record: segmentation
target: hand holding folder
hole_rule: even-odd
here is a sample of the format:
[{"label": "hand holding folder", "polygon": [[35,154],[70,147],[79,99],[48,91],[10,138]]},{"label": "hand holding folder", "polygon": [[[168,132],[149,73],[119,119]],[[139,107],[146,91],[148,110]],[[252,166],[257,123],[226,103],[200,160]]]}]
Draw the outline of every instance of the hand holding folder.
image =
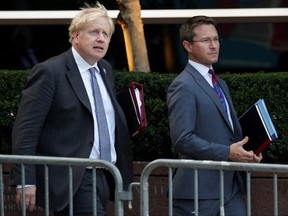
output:
[{"label": "hand holding folder", "polygon": [[271,142],[275,141],[278,137],[277,132],[270,117],[270,116],[263,99],[259,99],[256,103],[251,106],[239,119],[242,129],[243,136],[249,136],[249,142],[243,146],[247,151],[252,150],[257,155],[265,149]]},{"label": "hand holding folder", "polygon": [[120,104],[125,115],[128,126],[129,131],[131,135],[132,136],[134,136],[138,133],[143,130],[147,127],[144,99],[144,94],[143,85],[136,82],[131,82],[129,86],[129,87],[124,88],[117,96],[118,103]]}]

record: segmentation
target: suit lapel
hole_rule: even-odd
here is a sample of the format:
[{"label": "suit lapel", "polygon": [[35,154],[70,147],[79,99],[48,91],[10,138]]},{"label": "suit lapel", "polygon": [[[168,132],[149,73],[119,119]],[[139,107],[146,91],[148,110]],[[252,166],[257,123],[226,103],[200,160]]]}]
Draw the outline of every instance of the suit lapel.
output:
[{"label": "suit lapel", "polygon": [[[218,109],[221,114],[225,120],[225,121],[229,126],[232,129],[231,125],[229,120],[225,109],[223,105],[214,90],[200,73],[192,66],[188,63],[186,67],[187,71],[194,77],[195,81],[206,93],[211,99]],[[226,98],[227,100],[228,101],[228,94],[223,89]],[[230,108],[230,103],[228,102],[229,106]],[[221,88],[222,90],[222,87]]]},{"label": "suit lapel", "polygon": [[69,81],[70,81],[71,85],[75,92],[77,96],[83,105],[89,109],[92,114],[92,111],[89,99],[83,81],[75,61],[72,52],[71,48],[67,53],[67,59],[66,66],[67,64],[67,69],[66,73]]},{"label": "suit lapel", "polygon": [[101,62],[101,59],[98,63],[98,67],[100,71],[101,76],[105,85],[111,100],[114,107],[115,107],[115,97],[114,92],[110,83],[111,82],[107,80],[110,78],[108,77],[108,73],[112,73],[111,72],[106,70],[106,69]]}]

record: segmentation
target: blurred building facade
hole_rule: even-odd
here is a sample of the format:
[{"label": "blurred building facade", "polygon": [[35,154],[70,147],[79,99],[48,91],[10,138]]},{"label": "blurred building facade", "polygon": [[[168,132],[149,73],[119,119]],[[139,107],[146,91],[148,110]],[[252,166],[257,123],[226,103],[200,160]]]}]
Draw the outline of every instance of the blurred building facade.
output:
[{"label": "blurred building facade", "polygon": [[[218,23],[218,31],[224,42],[221,46],[219,62],[214,66],[220,73],[228,71],[231,73],[238,72],[271,71],[288,71],[287,61],[288,59],[288,22],[276,23]],[[33,25],[27,26],[1,25],[2,33],[0,36],[2,43],[2,48],[0,51],[0,69],[22,69],[31,68],[35,63],[43,61],[50,57],[61,53],[70,47],[68,40],[68,25]],[[187,61],[186,56],[179,41],[178,33],[180,25],[172,24],[145,24],[144,28],[147,47],[151,71],[166,73],[178,73],[185,66]],[[203,9],[226,8],[263,8],[288,7],[288,1],[284,0],[198,0],[140,0],[142,9]],[[83,6],[83,0],[58,0],[57,2],[46,0],[9,0],[11,1],[0,1],[0,10],[76,10]],[[127,62],[124,41],[120,26],[116,24],[116,30],[114,34],[107,54],[105,58],[113,65],[115,69],[121,70],[127,67]],[[107,9],[115,10],[119,9],[115,0],[99,0]],[[87,0],[88,4],[96,1]]]}]

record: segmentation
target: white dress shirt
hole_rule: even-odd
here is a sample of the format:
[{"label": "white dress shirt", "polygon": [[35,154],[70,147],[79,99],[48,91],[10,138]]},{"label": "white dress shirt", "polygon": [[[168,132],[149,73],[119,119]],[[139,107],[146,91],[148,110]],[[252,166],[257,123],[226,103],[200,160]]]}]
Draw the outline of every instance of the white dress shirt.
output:
[{"label": "white dress shirt", "polygon": [[100,89],[104,107],[107,120],[110,138],[111,148],[111,155],[112,163],[116,163],[116,153],[114,144],[115,142],[115,114],[113,106],[109,95],[98,68],[97,62],[92,66],[87,63],[77,52],[72,46],[72,52],[77,65],[79,70],[88,95],[92,111],[94,123],[94,143],[89,159],[99,159],[100,157],[99,145],[98,126],[96,117],[94,100],[91,82],[91,76],[89,70],[91,67],[95,67],[97,70],[96,75],[98,84]]}]

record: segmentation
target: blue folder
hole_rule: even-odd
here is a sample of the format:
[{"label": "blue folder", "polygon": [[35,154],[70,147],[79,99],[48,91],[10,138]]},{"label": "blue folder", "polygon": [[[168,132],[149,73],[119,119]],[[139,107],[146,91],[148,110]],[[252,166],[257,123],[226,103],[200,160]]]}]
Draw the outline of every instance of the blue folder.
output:
[{"label": "blue folder", "polygon": [[261,114],[268,131],[273,142],[274,141],[278,138],[278,135],[267,109],[266,106],[264,99],[259,99],[256,103],[260,111],[260,115]]}]

